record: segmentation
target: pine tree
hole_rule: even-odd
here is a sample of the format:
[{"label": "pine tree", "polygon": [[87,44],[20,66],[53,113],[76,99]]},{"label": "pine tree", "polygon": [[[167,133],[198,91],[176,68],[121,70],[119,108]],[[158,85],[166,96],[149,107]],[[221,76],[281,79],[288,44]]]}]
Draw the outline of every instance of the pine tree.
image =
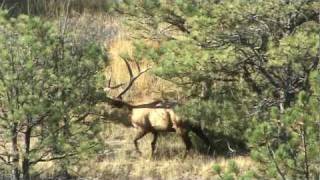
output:
[{"label": "pine tree", "polygon": [[318,69],[320,52],[319,47],[319,8],[320,4],[318,0],[281,1],[277,0],[254,0],[250,1],[236,0],[228,0],[218,1],[214,0],[192,1],[144,0],[140,1],[119,1],[118,5],[115,10],[125,15],[130,29],[137,30],[133,34],[139,41],[135,43],[136,50],[135,59],[151,59],[156,65],[155,74],[182,87],[186,105],[181,112],[188,119],[205,121],[214,131],[232,135],[245,141],[242,135],[250,124],[252,115],[266,116],[272,106],[278,108],[282,111],[293,106],[300,92],[310,93],[310,82],[308,78],[311,72]]},{"label": "pine tree", "polygon": [[[16,18],[10,18],[6,12],[0,10],[0,115],[1,137],[1,152],[0,159],[13,170],[13,179],[19,179],[21,171],[25,180],[29,180],[32,166],[40,162],[55,160],[62,160],[74,157],[81,157],[82,152],[86,156],[99,149],[101,142],[96,134],[100,131],[99,122],[99,109],[97,105],[100,101],[101,97],[105,96],[103,91],[104,77],[101,70],[105,67],[105,58],[103,49],[93,39],[83,39],[82,36],[68,30],[66,22],[62,23],[61,27],[51,22],[45,22],[39,18],[22,15]],[[5,148],[10,144],[11,148]]]},{"label": "pine tree", "polygon": [[311,74],[310,81],[313,93],[309,94],[305,92],[300,92],[299,96],[295,105],[290,108],[286,109],[284,113],[280,113],[279,110],[275,109],[270,113],[270,120],[261,123],[261,120],[257,120],[254,128],[249,133],[249,137],[252,148],[252,157],[262,164],[260,171],[262,175],[275,178],[288,179],[310,179],[319,177],[320,170],[319,169],[320,149],[319,106],[320,108],[319,93],[319,80],[320,76],[317,71]]}]

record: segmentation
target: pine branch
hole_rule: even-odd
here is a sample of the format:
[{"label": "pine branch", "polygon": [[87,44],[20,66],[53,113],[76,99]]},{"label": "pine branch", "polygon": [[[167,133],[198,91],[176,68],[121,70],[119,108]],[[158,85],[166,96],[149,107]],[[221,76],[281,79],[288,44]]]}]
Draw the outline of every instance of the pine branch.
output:
[{"label": "pine branch", "polygon": [[44,158],[49,154],[43,154],[39,159],[32,161],[29,162],[29,165],[33,165],[38,163],[39,162],[47,162],[57,160],[63,159],[67,157],[76,156],[74,155],[79,154],[79,152],[77,153],[70,153],[58,156],[51,157],[49,158]]},{"label": "pine branch", "polygon": [[282,179],[282,180],[286,180],[284,173],[282,172],[279,166],[277,161],[276,161],[274,152],[271,148],[269,144],[270,143],[267,143],[267,147],[268,151],[273,163],[274,163],[275,167],[276,167],[277,171],[280,175]]}]

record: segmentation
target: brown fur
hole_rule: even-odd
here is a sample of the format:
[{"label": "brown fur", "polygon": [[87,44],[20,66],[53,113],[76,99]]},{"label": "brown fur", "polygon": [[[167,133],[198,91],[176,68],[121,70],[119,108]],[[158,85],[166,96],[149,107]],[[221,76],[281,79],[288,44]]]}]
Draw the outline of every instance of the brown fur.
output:
[{"label": "brown fur", "polygon": [[152,150],[152,155],[153,157],[159,132],[176,132],[182,139],[186,147],[186,151],[185,156],[192,147],[192,144],[188,134],[190,130],[194,132],[201,138],[202,138],[207,145],[210,145],[208,138],[204,134],[200,128],[195,126],[190,125],[187,121],[182,121],[180,117],[170,108],[133,108],[132,110],[131,121],[132,125],[138,130],[136,137],[134,138],[134,142],[137,152],[141,153],[138,146],[138,140],[145,136],[147,133],[152,133],[154,137],[151,144]]}]

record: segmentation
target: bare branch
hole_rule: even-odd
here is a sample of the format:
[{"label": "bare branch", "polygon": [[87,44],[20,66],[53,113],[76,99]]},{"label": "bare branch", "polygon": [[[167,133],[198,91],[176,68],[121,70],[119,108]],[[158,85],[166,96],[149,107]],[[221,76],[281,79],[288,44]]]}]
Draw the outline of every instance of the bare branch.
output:
[{"label": "bare branch", "polygon": [[273,162],[275,166],[277,171],[281,177],[283,179],[281,180],[286,180],[285,174],[282,172],[277,161],[275,157],[275,153],[274,152],[270,146],[268,142],[267,147],[269,154],[270,158],[271,156],[272,162]]},{"label": "bare branch", "polygon": [[74,152],[72,153],[65,154],[58,156],[51,157],[49,158],[44,158],[50,153],[45,153],[38,159],[30,162],[29,164],[32,165],[37,164],[39,162],[46,162],[56,160],[64,159],[64,158],[73,156],[79,153]]},{"label": "bare branch", "polygon": [[179,31],[180,29],[180,31],[185,33],[190,34],[190,30],[188,29],[186,25],[186,21],[183,17],[178,15],[174,12],[170,10],[167,10],[169,11],[165,14],[167,15],[163,17],[163,20],[169,24],[178,28]]}]

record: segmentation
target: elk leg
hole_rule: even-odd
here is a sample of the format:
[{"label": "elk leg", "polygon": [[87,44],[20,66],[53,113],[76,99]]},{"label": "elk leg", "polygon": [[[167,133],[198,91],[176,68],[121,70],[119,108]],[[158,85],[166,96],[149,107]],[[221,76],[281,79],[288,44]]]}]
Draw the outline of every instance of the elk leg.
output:
[{"label": "elk leg", "polygon": [[139,151],[138,140],[140,139],[146,135],[148,133],[146,131],[142,130],[140,130],[136,135],[134,139],[134,143],[136,150],[140,155],[141,153],[140,149]]},{"label": "elk leg", "polygon": [[156,148],[156,144],[158,136],[158,133],[157,132],[153,132],[153,141],[151,143],[152,152],[151,156],[154,156],[155,148]]},{"label": "elk leg", "polygon": [[186,152],[185,150],[184,158],[185,158],[192,147],[192,143],[189,136],[188,137],[188,132],[184,132],[186,133],[181,134],[181,136],[186,147]]}]

